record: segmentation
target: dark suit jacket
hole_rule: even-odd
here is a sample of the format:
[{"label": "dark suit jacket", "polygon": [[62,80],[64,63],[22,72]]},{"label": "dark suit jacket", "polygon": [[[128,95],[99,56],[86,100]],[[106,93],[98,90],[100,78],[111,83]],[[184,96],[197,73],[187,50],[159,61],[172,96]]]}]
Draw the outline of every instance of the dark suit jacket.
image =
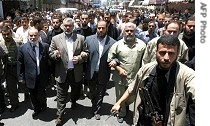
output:
[{"label": "dark suit jacket", "polygon": [[[29,42],[24,44],[19,47],[18,59],[17,64],[18,80],[25,80],[27,88],[34,89],[35,85],[36,76],[36,57],[32,49],[31,43]],[[49,47],[47,43],[39,43],[39,52],[40,58],[39,56],[40,64],[40,84],[44,86],[48,85],[49,81]]]},{"label": "dark suit jacket", "polygon": [[[64,83],[66,79],[68,66],[68,59],[69,61],[68,55],[68,51],[65,38],[65,33],[60,33],[62,34],[57,35],[52,38],[51,44],[49,50],[50,50],[50,54],[49,56],[56,61],[55,64],[55,80],[60,83]],[[79,62],[78,64],[74,64],[74,71],[75,81],[78,82],[82,80],[83,78],[83,64],[84,60],[82,59],[81,54],[82,51],[86,51],[86,45],[84,41],[84,36],[77,34],[73,33],[72,37],[73,41],[73,56],[78,56],[79,58]],[[58,47],[61,53],[61,57],[59,58],[57,58],[53,51],[57,50]]]},{"label": "dark suit jacket", "polygon": [[108,30],[107,35],[108,35],[114,39],[115,40],[117,40],[119,36],[119,32],[116,27],[112,24],[110,23],[109,27],[108,25]]},{"label": "dark suit jacket", "polygon": [[[96,72],[96,67],[99,57],[99,43],[97,37],[97,35],[93,35],[88,37],[87,36],[86,41],[88,49],[89,55],[87,62],[85,77],[85,79],[90,80],[93,76],[95,70]],[[109,81],[110,75],[110,68],[107,61],[108,53],[109,50],[113,43],[114,44],[116,41],[114,39],[108,36],[107,36],[104,47],[100,61],[99,69],[98,73],[99,72],[98,78],[100,82],[105,83],[107,83]]]},{"label": "dark suit jacket", "polygon": [[49,31],[47,35],[47,41],[50,46],[52,38],[52,37],[59,34],[63,33],[63,32],[62,28],[60,33],[56,33],[54,29],[53,29]]}]

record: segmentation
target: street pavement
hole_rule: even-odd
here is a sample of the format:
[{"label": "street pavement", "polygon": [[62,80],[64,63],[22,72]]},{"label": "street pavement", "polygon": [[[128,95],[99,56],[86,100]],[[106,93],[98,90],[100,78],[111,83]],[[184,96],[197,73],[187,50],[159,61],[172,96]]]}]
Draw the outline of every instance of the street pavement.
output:
[{"label": "street pavement", "polygon": [[[127,115],[123,123],[119,123],[117,122],[117,118],[112,116],[107,121],[108,115],[109,117],[111,107],[112,107],[116,100],[115,97],[115,90],[114,85],[112,81],[110,81],[107,86],[107,90],[104,99],[100,113],[101,115],[101,119],[99,120],[95,120],[91,113],[91,102],[89,98],[80,99],[80,100],[76,102],[80,105],[74,110],[71,109],[71,102],[67,102],[63,121],[65,121],[64,122],[63,126],[128,126],[132,125],[132,118],[133,104],[130,105],[128,114]],[[57,112],[56,105],[56,101],[53,100],[56,98],[56,90],[48,89],[47,92],[47,106],[48,108],[43,112],[38,115],[37,119],[33,119],[32,116],[33,111],[31,105],[31,104],[29,99],[25,101],[24,102],[24,97],[23,93],[19,93],[19,100],[20,102],[19,107],[16,111],[12,113],[11,113],[8,108],[0,117],[0,126],[4,126],[2,124],[5,126],[55,126],[56,110]],[[8,104],[7,108],[11,107]],[[69,89],[69,96],[70,94],[70,87]]]}]

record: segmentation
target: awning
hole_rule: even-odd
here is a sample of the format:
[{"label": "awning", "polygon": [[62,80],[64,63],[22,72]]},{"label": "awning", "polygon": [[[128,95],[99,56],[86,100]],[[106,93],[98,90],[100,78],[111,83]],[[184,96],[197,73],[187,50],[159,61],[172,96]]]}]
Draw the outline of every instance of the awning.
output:
[{"label": "awning", "polygon": [[137,6],[141,6],[143,1],[144,0],[131,0],[128,6],[131,7]]},{"label": "awning", "polygon": [[128,7],[132,6],[135,0],[131,0],[128,6],[130,6]]},{"label": "awning", "polygon": [[151,0],[144,0],[142,3],[142,5],[146,6],[149,5],[149,1]]},{"label": "awning", "polygon": [[165,4],[166,0],[149,0],[149,4],[152,5],[156,5]]},{"label": "awning", "polygon": [[168,3],[173,2],[182,2],[186,0],[168,0]]},{"label": "awning", "polygon": [[[46,4],[61,4],[66,5],[68,2],[68,0],[43,0],[43,3]],[[73,1],[76,2],[76,0]]]}]

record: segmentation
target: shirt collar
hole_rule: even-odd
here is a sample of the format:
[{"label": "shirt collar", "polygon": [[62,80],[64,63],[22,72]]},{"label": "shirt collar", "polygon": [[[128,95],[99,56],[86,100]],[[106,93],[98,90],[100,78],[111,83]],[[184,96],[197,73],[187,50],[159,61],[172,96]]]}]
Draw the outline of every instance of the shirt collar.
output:
[{"label": "shirt collar", "polygon": [[30,42],[32,46],[36,45],[36,47],[39,47],[39,43],[38,41],[35,45],[33,42]]},{"label": "shirt collar", "polygon": [[136,37],[132,46],[128,45],[126,41],[125,41],[123,37],[123,43],[128,46],[133,48],[134,47],[136,46],[136,43],[138,43]]},{"label": "shirt collar", "polygon": [[70,37],[68,37],[65,33],[65,38],[66,40],[71,39],[72,39],[73,35],[73,34],[72,32]]},{"label": "shirt collar", "polygon": [[[98,39],[99,42],[103,44],[105,43],[107,36],[107,34],[101,41]],[[98,37],[97,36],[97,38],[98,38]]]}]

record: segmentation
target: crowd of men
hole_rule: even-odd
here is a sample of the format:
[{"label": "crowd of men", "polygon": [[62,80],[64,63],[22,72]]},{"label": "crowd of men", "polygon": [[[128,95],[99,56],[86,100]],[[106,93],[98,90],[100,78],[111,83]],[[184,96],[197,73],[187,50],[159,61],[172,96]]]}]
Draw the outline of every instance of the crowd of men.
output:
[{"label": "crowd of men", "polygon": [[66,101],[69,87],[71,87],[71,108],[75,110],[78,106],[77,100],[84,96],[90,98],[92,105],[92,115],[96,120],[100,120],[100,111],[104,96],[106,91],[106,87],[112,73],[116,97],[116,102],[110,111],[116,113],[118,123],[123,122],[130,105],[133,101],[135,105],[133,111],[134,119],[133,124],[137,126],[168,125],[172,126],[191,125],[195,125],[195,16],[187,9],[182,13],[174,13],[152,10],[135,9],[124,12],[114,13],[103,10],[97,10],[79,11],[73,14],[54,12],[43,12],[37,11],[30,13],[22,13],[17,10],[14,17],[9,15],[4,19],[0,19],[0,74],[1,84],[6,83],[6,88],[0,88],[0,114],[3,114],[7,106],[4,99],[5,95],[9,95],[10,112],[14,112],[19,106],[19,101],[18,96],[19,90],[23,91],[25,95],[25,99],[30,98],[34,111],[31,117],[36,118],[40,113],[45,111],[47,107],[47,103],[46,88],[54,87],[57,93],[55,101],[57,102],[57,117],[55,120],[56,125],[62,125],[62,120],[66,105]]}]

